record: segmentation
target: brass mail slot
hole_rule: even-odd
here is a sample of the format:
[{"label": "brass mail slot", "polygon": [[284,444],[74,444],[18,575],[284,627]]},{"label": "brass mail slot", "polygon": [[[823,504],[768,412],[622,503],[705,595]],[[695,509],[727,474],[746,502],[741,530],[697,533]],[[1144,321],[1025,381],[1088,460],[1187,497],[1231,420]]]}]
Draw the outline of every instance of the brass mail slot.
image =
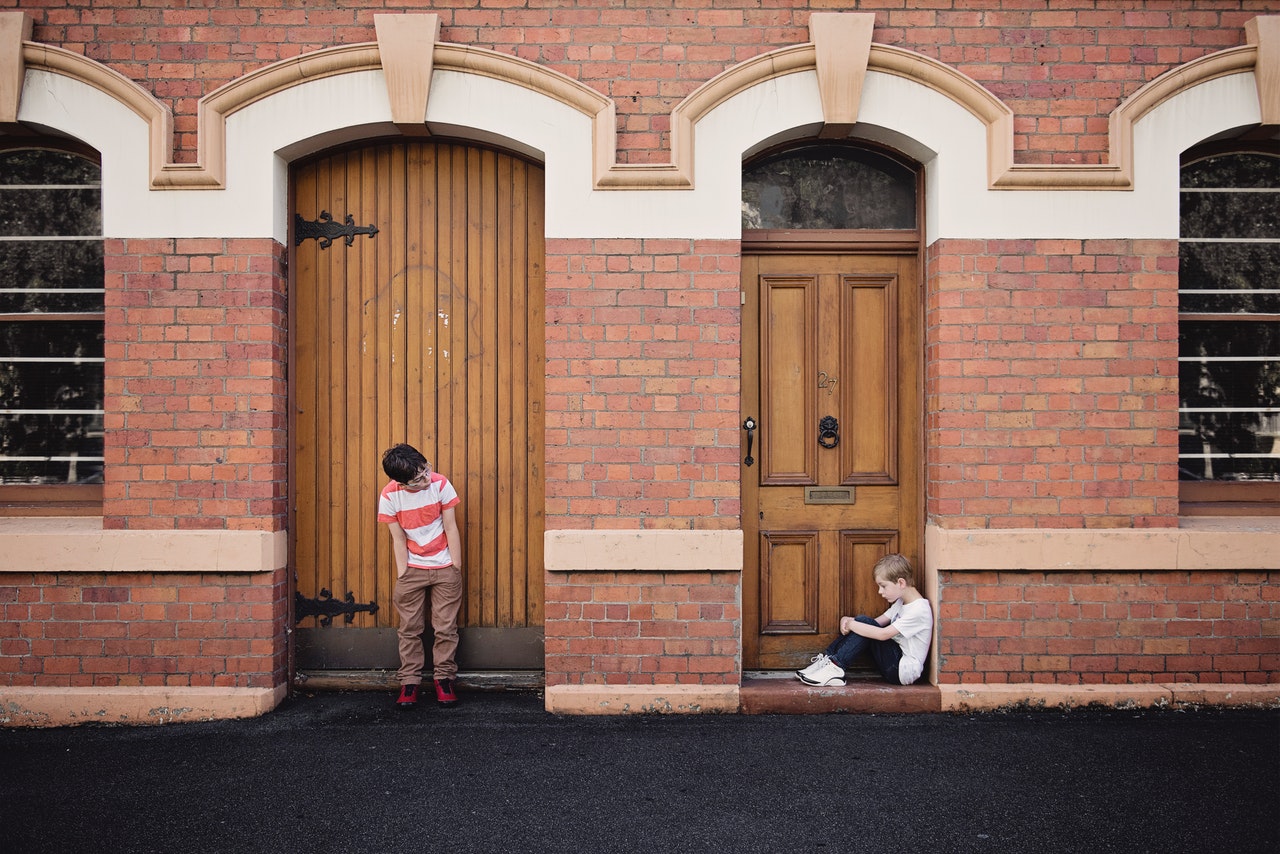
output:
[{"label": "brass mail slot", "polygon": [[855,492],[853,487],[805,487],[805,504],[855,504]]}]

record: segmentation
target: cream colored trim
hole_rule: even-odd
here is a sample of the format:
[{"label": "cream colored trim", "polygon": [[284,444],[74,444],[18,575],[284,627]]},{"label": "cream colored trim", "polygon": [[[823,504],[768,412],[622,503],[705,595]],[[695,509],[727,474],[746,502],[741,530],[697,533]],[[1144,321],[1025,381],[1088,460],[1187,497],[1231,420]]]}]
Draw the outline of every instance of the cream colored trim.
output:
[{"label": "cream colored trim", "polygon": [[33,19],[26,12],[0,12],[0,125],[16,123],[25,74],[25,65],[22,47],[24,42],[30,40],[33,28]]},{"label": "cream colored trim", "polygon": [[287,565],[287,537],[285,532],[209,530],[104,530],[99,517],[0,517],[0,540],[5,544],[0,553],[0,572],[68,573],[73,572],[203,572],[236,573],[270,572]]},{"label": "cream colored trim", "polygon": [[544,532],[544,568],[552,571],[741,571],[743,563],[743,538],[741,530],[678,531],[674,530],[553,530]]},{"label": "cream colored trim", "polygon": [[1280,684],[1259,684],[1162,683],[1119,685],[1059,685],[1020,683],[1021,684],[939,685],[942,711],[984,711],[1023,708],[1074,708],[1095,705],[1116,708],[1157,708],[1208,705],[1215,706],[1280,707]]},{"label": "cream colored trim", "polygon": [[[422,96],[418,90],[437,68],[492,77],[544,94],[592,118],[594,189],[688,189],[693,187],[694,125],[717,105],[741,91],[786,74],[810,71],[818,73],[825,117],[833,133],[847,122],[867,69],[906,78],[950,98],[987,124],[988,185],[995,190],[1127,190],[1133,187],[1132,136],[1134,123],[1160,104],[1187,89],[1224,75],[1253,72],[1262,55],[1260,92],[1266,120],[1275,119],[1278,109],[1275,49],[1277,16],[1258,17],[1248,23],[1249,32],[1258,42],[1209,55],[1171,70],[1142,87],[1111,114],[1108,163],[1055,165],[1013,163],[1013,111],[973,79],[929,57],[891,46],[870,44],[865,65],[859,55],[844,56],[830,44],[833,38],[861,44],[866,13],[838,13],[819,18],[812,31],[823,47],[810,43],[782,48],[754,57],[713,78],[678,104],[671,115],[672,160],[666,164],[617,164],[614,102],[571,78],[520,58],[481,49],[437,43],[433,51],[406,52],[398,37],[384,38],[391,52],[388,91],[397,119],[415,115]],[[220,87],[199,101],[197,163],[172,164],[172,119],[169,109],[132,81],[101,64],[59,48],[26,41],[21,55],[28,67],[44,69],[78,79],[114,97],[150,123],[151,188],[221,189],[225,179],[225,120],[239,109],[299,83],[328,76],[384,68],[379,42],[333,47],[274,63]],[[432,15],[395,16],[424,19],[414,32],[430,31]]]},{"label": "cream colored trim", "polygon": [[818,136],[824,138],[842,138],[848,136],[857,120],[858,110],[869,58],[875,19],[874,13],[845,13],[813,12],[809,20],[810,40],[814,46],[818,85],[825,123]]},{"label": "cream colored trim", "polygon": [[1280,16],[1259,16],[1245,23],[1247,43],[1257,48],[1255,68],[1262,124],[1268,126],[1280,125]]},{"label": "cream colored trim", "polygon": [[548,712],[561,714],[610,715],[664,713],[673,714],[720,713],[736,713],[739,708],[739,685],[702,686],[698,685],[558,685],[545,688],[545,707]]},{"label": "cream colored trim", "polygon": [[411,135],[426,135],[426,111],[433,67],[434,47],[439,40],[440,24],[438,14],[374,14],[376,36],[392,112],[392,120],[402,132]]},{"label": "cream colored trim", "polygon": [[1181,520],[1178,528],[1148,529],[1064,530],[1060,529],[952,530],[931,525],[926,528],[926,568],[929,575],[942,571],[1123,571],[1280,570],[1280,517],[1188,517]]},{"label": "cream colored trim", "polygon": [[158,687],[0,687],[0,727],[42,727],[71,726],[90,723],[149,724],[256,717],[275,709],[287,696],[287,684],[270,688]]}]

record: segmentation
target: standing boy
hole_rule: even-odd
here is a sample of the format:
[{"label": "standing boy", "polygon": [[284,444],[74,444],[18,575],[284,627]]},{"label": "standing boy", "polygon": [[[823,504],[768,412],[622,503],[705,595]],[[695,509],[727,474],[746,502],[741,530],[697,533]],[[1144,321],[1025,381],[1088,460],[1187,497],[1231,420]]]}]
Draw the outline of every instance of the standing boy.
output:
[{"label": "standing boy", "polygon": [[378,521],[390,527],[397,578],[392,599],[400,621],[398,630],[400,667],[397,674],[402,687],[397,702],[402,709],[415,706],[426,661],[422,635],[428,602],[435,639],[433,648],[434,682],[438,704],[448,706],[457,703],[455,687],[458,638],[457,619],[463,593],[461,540],[454,509],[461,501],[447,477],[435,471],[423,455],[409,444],[398,444],[385,451],[382,458],[383,471],[392,479],[381,491],[378,506]]},{"label": "standing boy", "polygon": [[906,558],[898,553],[880,558],[873,570],[880,594],[890,603],[890,608],[877,618],[860,615],[856,617],[842,616],[839,622],[840,637],[836,638],[809,666],[796,673],[805,684],[820,686],[844,685],[845,672],[862,652],[869,652],[882,676],[892,684],[908,685],[920,678],[931,641],[933,618],[930,604],[914,586],[912,570]]}]

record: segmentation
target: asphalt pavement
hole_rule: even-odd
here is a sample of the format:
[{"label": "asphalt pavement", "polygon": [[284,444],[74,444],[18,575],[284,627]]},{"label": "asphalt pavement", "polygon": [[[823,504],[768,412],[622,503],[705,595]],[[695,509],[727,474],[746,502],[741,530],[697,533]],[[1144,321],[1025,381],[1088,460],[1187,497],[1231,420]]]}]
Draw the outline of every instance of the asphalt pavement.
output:
[{"label": "asphalt pavement", "polygon": [[94,725],[73,728],[0,730],[0,851],[5,854],[155,852],[684,852],[1020,852],[1268,852],[1280,851],[1280,711],[1255,709],[1022,711],[1014,713],[878,715],[748,715],[573,717],[547,714],[538,693],[472,693],[447,711],[431,703],[403,713],[385,692],[299,694],[263,718],[141,727]]}]

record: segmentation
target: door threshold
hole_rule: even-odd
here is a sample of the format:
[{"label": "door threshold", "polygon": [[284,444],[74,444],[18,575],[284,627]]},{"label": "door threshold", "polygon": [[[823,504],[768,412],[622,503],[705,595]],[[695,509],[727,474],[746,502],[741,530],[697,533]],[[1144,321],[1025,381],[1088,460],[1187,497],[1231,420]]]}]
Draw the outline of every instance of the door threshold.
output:
[{"label": "door threshold", "polygon": [[[293,683],[295,689],[307,691],[356,691],[393,690],[398,687],[399,681],[394,670],[353,670],[301,670],[296,673]],[[458,687],[471,691],[541,691],[545,685],[544,672],[540,671],[483,671],[459,672],[457,678]]]}]

